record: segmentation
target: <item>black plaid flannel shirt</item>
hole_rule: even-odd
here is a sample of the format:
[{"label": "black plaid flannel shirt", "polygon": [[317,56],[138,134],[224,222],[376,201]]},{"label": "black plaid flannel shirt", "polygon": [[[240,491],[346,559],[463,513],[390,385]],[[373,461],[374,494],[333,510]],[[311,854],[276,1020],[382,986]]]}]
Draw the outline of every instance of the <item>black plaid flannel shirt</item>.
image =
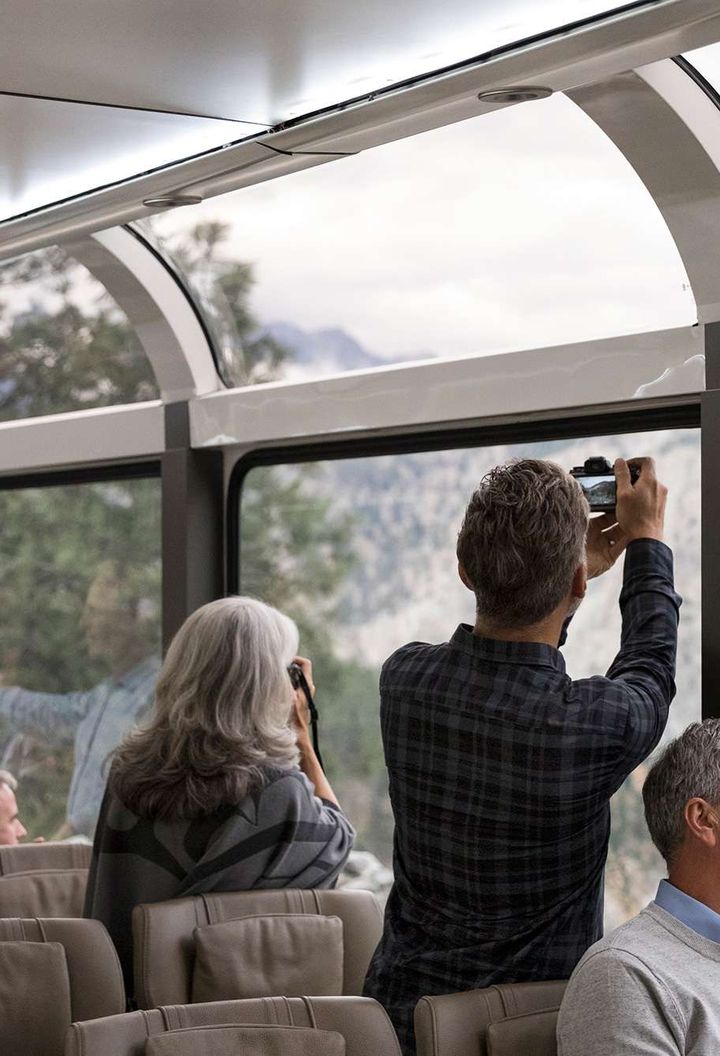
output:
[{"label": "black plaid flannel shirt", "polygon": [[621,597],[622,645],[606,676],[572,681],[560,651],[548,645],[482,639],[462,624],[446,644],[411,643],[394,653],[383,667],[380,683],[382,732],[394,819],[394,885],[387,905],[383,937],[371,964],[364,991],[388,1009],[406,1055],[415,1053],[411,1014],[422,995],[449,993],[505,982],[567,978],[586,949],[602,936],[603,880],[610,828],[609,798],[661,739],[673,694],[679,599],[674,590],[672,553],[662,542],[638,539],[627,547]]}]

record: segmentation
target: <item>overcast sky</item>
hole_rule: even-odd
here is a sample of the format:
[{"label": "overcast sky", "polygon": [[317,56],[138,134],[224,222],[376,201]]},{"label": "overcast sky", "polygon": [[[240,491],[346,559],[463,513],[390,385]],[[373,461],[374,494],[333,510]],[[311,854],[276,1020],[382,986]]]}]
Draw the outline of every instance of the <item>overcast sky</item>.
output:
[{"label": "overcast sky", "polygon": [[590,119],[563,95],[516,106],[237,192],[160,217],[163,231],[176,231],[202,219],[219,218],[232,225],[226,254],[254,263],[257,282],[252,304],[261,322],[288,321],[307,329],[342,327],[372,352],[390,360],[427,352],[446,356],[471,355],[693,323],[697,319],[684,268],[668,231],[648,193],[622,155]]}]

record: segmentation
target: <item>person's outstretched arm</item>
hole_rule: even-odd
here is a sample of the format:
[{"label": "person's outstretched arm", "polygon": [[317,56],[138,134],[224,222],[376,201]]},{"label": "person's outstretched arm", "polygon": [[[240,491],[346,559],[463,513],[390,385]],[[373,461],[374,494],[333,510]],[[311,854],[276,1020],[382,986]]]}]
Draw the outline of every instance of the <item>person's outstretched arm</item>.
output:
[{"label": "person's outstretched arm", "polygon": [[45,735],[60,736],[70,740],[74,737],[77,725],[88,711],[90,691],[59,693],[40,692],[13,686],[0,688],[0,718],[7,719],[15,732],[35,732]]},{"label": "person's outstretched arm", "polygon": [[631,484],[628,464],[622,460],[616,461],[617,493],[616,517],[626,540],[624,580],[620,598],[622,628],[620,649],[607,672],[607,678],[622,685],[628,694],[628,711],[626,727],[623,733],[623,755],[618,768],[619,779],[627,775],[657,744],[666,725],[670,705],[675,693],[674,681],[677,647],[678,616],[681,600],[674,588],[672,551],[663,542],[664,517],[667,489],[657,480],[653,459],[639,459],[640,475],[635,485]]}]

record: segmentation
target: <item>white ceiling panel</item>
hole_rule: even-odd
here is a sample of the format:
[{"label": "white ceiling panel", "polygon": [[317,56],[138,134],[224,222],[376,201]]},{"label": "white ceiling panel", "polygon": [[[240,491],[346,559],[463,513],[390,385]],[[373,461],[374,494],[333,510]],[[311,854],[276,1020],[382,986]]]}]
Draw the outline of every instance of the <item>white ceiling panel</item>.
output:
[{"label": "white ceiling panel", "polygon": [[159,113],[0,95],[0,220],[101,187],[215,148],[258,132],[257,127],[241,123]]},{"label": "white ceiling panel", "polygon": [[367,0],[353,4],[332,0],[182,0],[59,0],[5,0],[0,17],[0,91],[270,124],[281,122],[450,65],[559,27],[627,6],[651,6],[659,0],[628,5],[606,0],[464,0]]}]

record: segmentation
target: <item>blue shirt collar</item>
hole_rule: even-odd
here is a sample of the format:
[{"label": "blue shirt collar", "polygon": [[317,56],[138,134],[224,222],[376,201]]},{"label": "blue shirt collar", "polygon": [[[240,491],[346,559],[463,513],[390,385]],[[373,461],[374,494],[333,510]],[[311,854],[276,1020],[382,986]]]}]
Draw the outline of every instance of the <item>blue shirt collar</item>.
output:
[{"label": "blue shirt collar", "polygon": [[697,933],[714,942],[720,943],[720,915],[701,902],[693,898],[665,880],[661,879],[655,899],[655,904]]}]

